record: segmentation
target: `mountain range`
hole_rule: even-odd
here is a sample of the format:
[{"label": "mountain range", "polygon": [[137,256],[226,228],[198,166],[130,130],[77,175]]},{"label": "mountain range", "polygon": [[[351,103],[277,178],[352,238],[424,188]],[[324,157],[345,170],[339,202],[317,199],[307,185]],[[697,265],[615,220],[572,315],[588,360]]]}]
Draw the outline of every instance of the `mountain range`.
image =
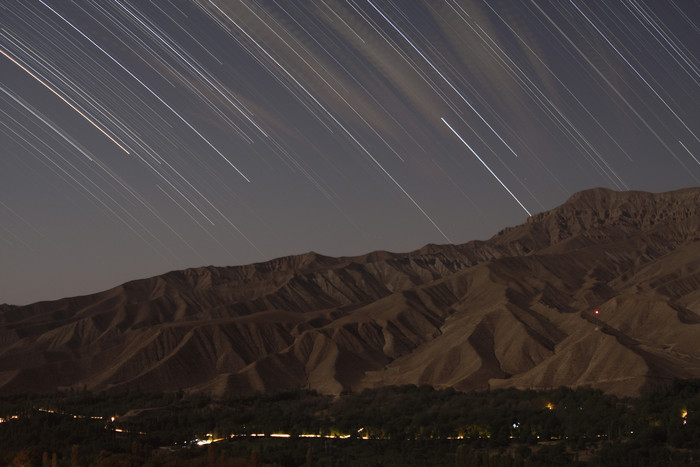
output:
[{"label": "mountain range", "polygon": [[0,305],[0,394],[52,391],[72,387],[96,391],[151,390],[185,390],[222,396],[229,393],[304,388],[332,394],[386,385],[423,384],[460,390],[507,388],[593,387],[616,395],[633,396],[673,378],[700,378],[700,187],[658,194],[597,188],[577,193],[559,207],[530,217],[524,224],[505,229],[488,240],[456,245],[429,245],[409,253],[374,252],[356,257],[328,257],[313,252],[244,266],[192,268],[132,282],[95,294],[21,306]]}]

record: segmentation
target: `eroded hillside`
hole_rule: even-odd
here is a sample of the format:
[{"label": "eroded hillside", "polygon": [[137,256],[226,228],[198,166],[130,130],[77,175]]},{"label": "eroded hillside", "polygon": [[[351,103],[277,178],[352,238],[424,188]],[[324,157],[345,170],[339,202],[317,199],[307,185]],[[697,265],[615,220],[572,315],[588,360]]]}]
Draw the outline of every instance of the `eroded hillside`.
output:
[{"label": "eroded hillside", "polygon": [[333,258],[311,253],[240,267],[188,269],[128,283],[101,293],[24,306],[0,308],[0,392],[9,393],[85,386],[91,390],[170,390],[185,389],[212,393],[304,387],[330,394],[382,385],[412,383],[454,388],[590,386],[628,396],[673,377],[700,378],[700,351],[695,343],[700,332],[700,189],[655,194],[596,189],[576,194],[560,207],[531,217],[525,224],[506,229],[489,240],[457,245],[430,245],[408,254],[377,252],[357,257]]}]

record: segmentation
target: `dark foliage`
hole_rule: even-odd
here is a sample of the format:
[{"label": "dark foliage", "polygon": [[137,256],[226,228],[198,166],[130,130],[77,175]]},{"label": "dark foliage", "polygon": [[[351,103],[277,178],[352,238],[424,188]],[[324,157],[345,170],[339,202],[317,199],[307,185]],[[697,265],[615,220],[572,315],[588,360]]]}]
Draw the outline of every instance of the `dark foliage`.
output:
[{"label": "dark foliage", "polygon": [[[623,400],[593,390],[561,388],[541,392],[510,390],[463,393],[450,389],[436,390],[428,386],[385,387],[334,398],[303,390],[233,396],[221,401],[199,394],[134,392],[118,394],[95,394],[85,391],[71,391],[45,395],[23,394],[0,399],[0,464],[50,465],[54,456],[58,465],[254,465],[263,462],[275,465],[511,465],[687,465],[700,460],[700,381],[677,380],[640,398]],[[196,440],[221,439],[210,446],[197,446]],[[289,439],[269,438],[274,433],[288,433]],[[307,438],[305,434],[323,434],[326,438]],[[326,437],[349,435],[349,440]],[[269,437],[251,437],[263,433]]]}]

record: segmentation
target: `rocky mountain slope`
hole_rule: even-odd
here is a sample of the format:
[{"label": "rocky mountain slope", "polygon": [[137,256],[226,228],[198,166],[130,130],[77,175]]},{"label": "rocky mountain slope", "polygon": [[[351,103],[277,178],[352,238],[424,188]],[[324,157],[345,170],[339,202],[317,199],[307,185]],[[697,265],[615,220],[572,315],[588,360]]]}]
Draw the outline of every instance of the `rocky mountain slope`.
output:
[{"label": "rocky mountain slope", "polygon": [[330,394],[388,384],[430,384],[437,387],[451,386],[461,390],[506,387],[530,388],[590,386],[621,395],[635,395],[647,387],[679,376],[700,378],[700,188],[657,194],[594,189],[575,194],[562,206],[529,218],[525,224],[506,229],[489,240],[457,245],[430,245],[408,254],[376,252],[362,256],[333,258],[311,253],[240,267],[188,269],[128,283],[100,293],[19,307],[0,305],[0,392],[49,391],[70,386],[97,390],[193,390],[221,395],[229,392],[304,387]]}]

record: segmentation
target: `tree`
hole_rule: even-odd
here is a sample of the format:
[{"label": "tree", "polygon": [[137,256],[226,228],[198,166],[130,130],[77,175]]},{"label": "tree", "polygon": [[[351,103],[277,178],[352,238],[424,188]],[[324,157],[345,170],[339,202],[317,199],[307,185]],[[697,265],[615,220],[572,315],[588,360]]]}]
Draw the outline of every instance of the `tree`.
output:
[{"label": "tree", "polygon": [[208,449],[208,466],[211,467],[216,467],[217,454],[217,450],[215,444],[209,444]]},{"label": "tree", "polygon": [[80,451],[80,446],[76,444],[72,446],[71,453],[71,467],[78,467],[79,465]]},{"label": "tree", "polygon": [[13,459],[11,466],[15,467],[31,467],[32,465],[31,458],[27,450],[18,451]]},{"label": "tree", "polygon": [[260,467],[261,465],[261,456],[259,451],[253,451],[251,454],[249,465],[253,467]]},{"label": "tree", "polygon": [[456,467],[468,467],[468,456],[467,445],[462,444],[457,447],[455,458],[457,459],[455,463]]},{"label": "tree", "polygon": [[308,467],[312,467],[313,457],[313,451],[311,446],[309,446],[308,450],[307,448],[306,459],[306,466]]}]

